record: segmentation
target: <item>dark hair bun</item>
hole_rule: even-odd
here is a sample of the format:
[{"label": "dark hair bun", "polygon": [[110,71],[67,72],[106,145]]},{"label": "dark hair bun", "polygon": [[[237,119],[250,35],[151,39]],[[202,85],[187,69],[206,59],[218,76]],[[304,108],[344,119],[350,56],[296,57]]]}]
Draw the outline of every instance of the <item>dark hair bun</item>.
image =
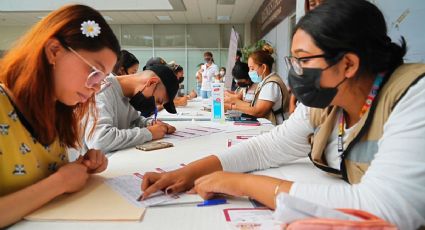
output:
[{"label": "dark hair bun", "polygon": [[272,46],[270,44],[266,43],[262,46],[261,50],[268,53],[270,55],[274,54],[274,50]]}]

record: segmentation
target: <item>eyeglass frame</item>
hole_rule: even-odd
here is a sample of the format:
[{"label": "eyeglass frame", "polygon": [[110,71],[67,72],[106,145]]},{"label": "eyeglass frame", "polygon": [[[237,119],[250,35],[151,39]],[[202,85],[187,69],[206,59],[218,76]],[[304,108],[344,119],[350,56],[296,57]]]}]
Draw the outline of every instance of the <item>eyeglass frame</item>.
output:
[{"label": "eyeglass frame", "polygon": [[[284,57],[285,63],[285,65],[288,71],[289,71],[291,67],[293,68],[295,73],[299,75],[303,75],[303,69],[301,66],[301,65],[300,61],[313,59],[318,58],[323,58],[326,60],[331,60],[336,61],[340,59],[345,53],[343,52],[336,55],[332,56],[323,53],[323,54],[309,56],[303,57],[298,58],[294,56],[286,56]],[[299,68],[295,68],[292,60],[296,60],[296,62]],[[331,65],[326,68],[324,69],[326,69],[333,65]]]},{"label": "eyeglass frame", "polygon": [[[104,79],[108,76],[104,73],[104,72],[100,70],[93,65],[86,59],[79,54],[79,53],[69,46],[63,40],[63,39],[57,38],[63,47],[70,51],[74,54],[81,60],[89,66],[92,70],[87,77],[87,79],[84,85],[88,88],[93,88],[98,84],[100,84],[101,88],[96,94],[98,94],[102,92],[112,84]],[[89,80],[95,75],[99,73],[103,76],[100,81],[96,82],[92,84],[88,84]]]}]

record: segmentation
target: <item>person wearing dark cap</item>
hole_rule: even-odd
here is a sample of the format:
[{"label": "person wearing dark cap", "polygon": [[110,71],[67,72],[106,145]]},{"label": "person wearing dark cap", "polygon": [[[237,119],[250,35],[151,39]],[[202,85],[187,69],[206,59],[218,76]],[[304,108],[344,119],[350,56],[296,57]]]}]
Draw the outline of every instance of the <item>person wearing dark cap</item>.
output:
[{"label": "person wearing dark cap", "polygon": [[[184,70],[182,66],[176,63],[174,62],[176,61],[171,61],[168,65],[173,71],[178,80],[179,84],[179,91],[182,91],[180,90],[184,89],[184,85],[182,84],[184,80]],[[197,93],[193,90],[188,94],[186,95],[185,96],[183,92],[180,92],[177,95],[174,100],[174,103],[177,107],[182,106],[186,106],[189,100],[197,97]]]},{"label": "person wearing dark cap", "polygon": [[98,149],[105,153],[136,146],[145,142],[162,138],[168,133],[174,133],[175,127],[159,121],[155,121],[151,118],[145,118],[152,115],[156,109],[156,105],[161,105],[170,113],[176,113],[175,106],[173,100],[178,90],[178,81],[173,72],[170,68],[164,65],[155,65],[153,66],[148,66],[145,71],[132,75],[127,75],[105,78],[112,85],[102,92],[96,95],[96,105],[99,113],[97,121],[94,121],[92,117],[89,117],[89,125],[86,127],[91,127],[95,123],[94,129],[87,128],[84,137],[85,147]]},{"label": "person wearing dark cap", "polygon": [[[225,96],[228,97],[236,97],[246,102],[251,103],[254,98],[256,88],[257,88],[258,84],[255,84],[251,79],[248,74],[249,70],[247,63],[240,62],[236,62],[234,67],[232,70],[232,75],[237,87],[236,88],[234,92],[231,92],[227,91]],[[230,108],[230,104],[229,103],[225,103],[225,108]]]},{"label": "person wearing dark cap", "polygon": [[146,70],[147,67],[158,65],[167,65],[167,64],[163,58],[159,57],[153,57],[148,60],[143,68],[143,70]]}]

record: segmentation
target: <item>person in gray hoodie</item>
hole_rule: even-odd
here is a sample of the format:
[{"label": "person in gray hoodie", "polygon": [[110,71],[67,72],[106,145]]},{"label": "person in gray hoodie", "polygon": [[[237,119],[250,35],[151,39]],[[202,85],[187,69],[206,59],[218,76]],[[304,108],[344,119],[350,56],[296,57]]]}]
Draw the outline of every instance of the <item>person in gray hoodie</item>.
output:
[{"label": "person in gray hoodie", "polygon": [[95,123],[93,117],[89,117],[89,122],[85,131],[84,140],[85,146],[90,149],[98,149],[105,153],[132,147],[149,141],[163,138],[165,134],[174,132],[175,128],[169,124],[149,118],[156,110],[156,105],[161,105],[170,113],[177,113],[173,101],[178,89],[178,81],[172,70],[168,67],[164,65],[154,65],[148,67],[142,72],[133,75],[113,76],[105,78],[110,86],[96,96],[96,104],[98,112],[98,118]]}]

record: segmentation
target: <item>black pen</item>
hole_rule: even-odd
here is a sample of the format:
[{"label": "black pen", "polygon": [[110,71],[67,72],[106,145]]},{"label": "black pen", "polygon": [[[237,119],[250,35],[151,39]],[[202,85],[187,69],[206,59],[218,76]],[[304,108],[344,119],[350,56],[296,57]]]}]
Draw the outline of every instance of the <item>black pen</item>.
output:
[{"label": "black pen", "polygon": [[[167,195],[167,193],[160,193],[152,195],[151,195],[145,199],[148,199],[164,195]],[[139,201],[143,201],[142,200],[144,193],[142,192],[140,196],[135,200]]]}]

